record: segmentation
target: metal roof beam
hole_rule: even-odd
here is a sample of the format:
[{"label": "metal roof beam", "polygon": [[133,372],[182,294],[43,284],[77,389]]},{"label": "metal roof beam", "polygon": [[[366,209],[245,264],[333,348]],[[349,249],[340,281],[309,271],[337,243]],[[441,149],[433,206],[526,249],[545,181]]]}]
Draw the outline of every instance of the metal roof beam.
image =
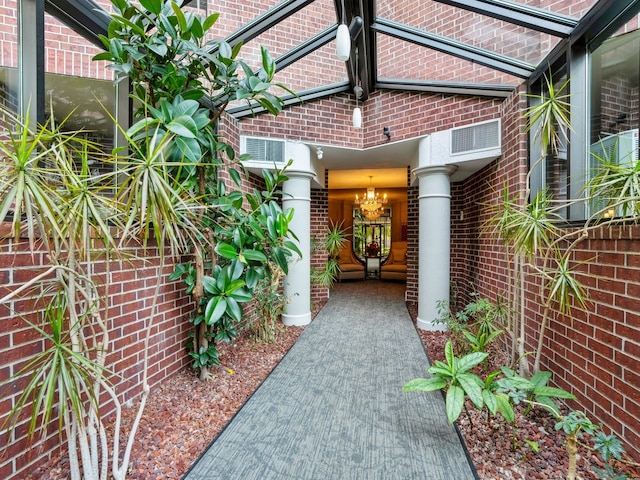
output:
[{"label": "metal roof beam", "polygon": [[408,91],[428,93],[438,93],[495,98],[505,98],[509,96],[516,87],[514,85],[496,84],[482,84],[470,83],[448,82],[429,81],[398,79],[379,79],[375,86],[378,89]]},{"label": "metal roof beam", "polygon": [[567,16],[556,14],[550,11],[502,0],[436,0],[437,2],[463,9],[501,20],[510,23],[559,37],[565,37],[569,36],[579,21]]},{"label": "metal roof beam", "polygon": [[99,38],[100,34],[107,36],[107,31],[110,20],[108,13],[101,7],[90,0],[45,0],[45,11],[65,24],[91,42],[103,50],[104,46]]},{"label": "metal roof beam", "polygon": [[315,1],[316,0],[286,0],[256,18],[231,34],[225,40],[232,46],[238,43],[246,43],[273,27],[283,20],[297,12]]},{"label": "metal roof beam", "polygon": [[580,20],[569,38],[561,41],[540,63],[530,77],[529,83],[534,82],[547,72],[550,66],[563,59],[571,49],[573,45],[582,44],[584,49],[587,44],[593,50],[613,34],[619,27],[637,15],[640,10],[640,0],[599,0]]},{"label": "metal roof beam", "polygon": [[410,27],[409,26],[378,17],[371,27],[375,32],[386,34],[418,45],[426,47],[473,62],[522,78],[528,78],[535,69],[534,65],[480,48],[471,46],[452,39]]},{"label": "metal roof beam", "polygon": [[335,25],[326,29],[315,36],[302,43],[293,49],[285,53],[276,59],[275,58],[276,70],[279,71],[294,63],[302,58],[335,39],[337,29],[337,25]]},{"label": "metal roof beam", "polygon": [[[295,95],[286,95],[281,97],[285,106],[290,106],[302,104],[306,101],[310,101],[332,96],[342,93],[352,93],[352,88],[349,82],[342,82],[300,92]],[[266,112],[265,109],[255,102],[251,102],[251,104],[232,108],[227,108],[226,112],[238,119],[243,117],[252,116],[257,114]]]}]

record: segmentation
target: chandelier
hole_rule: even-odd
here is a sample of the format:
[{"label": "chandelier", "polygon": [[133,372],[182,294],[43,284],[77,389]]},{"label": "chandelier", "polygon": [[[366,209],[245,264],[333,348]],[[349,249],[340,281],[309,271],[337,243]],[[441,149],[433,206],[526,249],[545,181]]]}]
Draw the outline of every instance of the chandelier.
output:
[{"label": "chandelier", "polygon": [[386,193],[381,199],[372,184],[372,176],[370,176],[370,184],[365,193],[363,198],[360,198],[356,193],[355,200],[355,204],[360,207],[362,213],[368,220],[374,220],[380,217],[384,212],[383,205],[387,203],[387,197]]}]

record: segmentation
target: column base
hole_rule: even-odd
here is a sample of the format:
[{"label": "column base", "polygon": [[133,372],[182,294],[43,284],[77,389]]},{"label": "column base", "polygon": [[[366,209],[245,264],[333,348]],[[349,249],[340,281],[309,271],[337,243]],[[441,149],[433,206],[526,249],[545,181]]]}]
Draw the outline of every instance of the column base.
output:
[{"label": "column base", "polygon": [[418,317],[416,321],[416,325],[419,329],[427,331],[445,331],[446,329],[446,325],[442,324],[435,324],[431,321],[427,321],[423,320]]},{"label": "column base", "polygon": [[286,326],[303,326],[307,325],[311,323],[311,312],[306,313],[298,315],[294,315],[283,313],[281,317],[282,319],[282,323]]}]

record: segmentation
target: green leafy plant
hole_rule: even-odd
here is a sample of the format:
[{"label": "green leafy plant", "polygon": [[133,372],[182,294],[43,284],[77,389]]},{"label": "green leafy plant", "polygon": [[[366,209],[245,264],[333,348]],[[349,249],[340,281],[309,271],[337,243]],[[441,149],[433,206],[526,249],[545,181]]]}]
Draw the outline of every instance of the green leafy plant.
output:
[{"label": "green leafy plant", "polygon": [[480,332],[476,334],[472,332],[467,330],[463,330],[462,333],[466,339],[472,351],[477,352],[486,352],[487,347],[489,344],[503,333],[503,330],[495,330],[489,333],[484,332]]},{"label": "green leafy plant", "polygon": [[[488,354],[481,352],[470,353],[460,358],[455,357],[452,344],[450,340],[445,344],[445,362],[437,360],[427,371],[433,376],[426,378],[416,378],[406,383],[403,387],[404,392],[445,390],[446,394],[445,399],[446,411],[448,420],[451,424],[456,421],[461,413],[464,406],[465,396],[468,396],[476,408],[482,409],[485,402],[485,396],[483,392],[484,383],[477,375],[471,372],[473,368],[485,360]],[[489,403],[493,408],[493,401]],[[496,411],[498,407],[496,403]]]},{"label": "green leafy plant", "polygon": [[556,430],[562,430],[567,434],[566,446],[569,462],[567,476],[567,480],[576,480],[576,465],[578,441],[582,436],[583,432],[592,435],[597,431],[599,427],[590,421],[583,412],[577,411],[572,411],[563,417],[559,417],[555,427]]},{"label": "green leafy plant", "polygon": [[524,413],[528,415],[534,405],[540,406],[556,416],[559,408],[554,399],[561,399],[574,400],[576,396],[565,390],[546,385],[551,378],[551,373],[546,371],[541,371],[528,378],[521,376],[511,369],[503,366],[501,369],[503,377],[496,381],[499,391],[506,393],[512,399],[515,404],[527,403],[527,407]]},{"label": "green leafy plant", "polygon": [[322,268],[314,268],[311,273],[312,281],[318,285],[325,288],[331,288],[338,277],[339,271],[339,261],[338,257],[341,250],[347,242],[347,234],[342,222],[335,224],[332,221],[325,229],[323,238],[315,244],[321,246],[327,254],[327,260]]},{"label": "green leafy plant", "polygon": [[499,300],[495,303],[475,293],[471,293],[472,301],[466,304],[462,309],[455,312],[451,310],[450,303],[443,301],[436,302],[439,316],[435,323],[444,324],[452,336],[455,352],[465,353],[470,350],[484,352],[488,344],[500,336],[503,332],[500,326],[508,312],[503,302]]},{"label": "green leafy plant", "polygon": [[619,473],[613,465],[613,460],[621,461],[625,452],[622,442],[618,438],[613,435],[608,435],[601,431],[597,431],[592,439],[594,451],[599,453],[604,462],[603,468],[593,467],[593,471],[599,479],[612,480],[623,480],[629,478],[629,475]]}]

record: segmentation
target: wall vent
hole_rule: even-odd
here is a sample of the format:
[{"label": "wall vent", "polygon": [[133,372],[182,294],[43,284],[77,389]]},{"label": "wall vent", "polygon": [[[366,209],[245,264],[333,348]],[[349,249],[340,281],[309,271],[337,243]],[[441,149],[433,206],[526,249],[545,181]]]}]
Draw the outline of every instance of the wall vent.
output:
[{"label": "wall vent", "polygon": [[251,137],[242,137],[242,142],[241,149],[242,153],[250,154],[252,158],[248,162],[265,162],[279,164],[283,164],[285,161],[285,141],[279,140]]},{"label": "wall vent", "polygon": [[451,134],[451,149],[452,155],[463,154],[467,154],[482,150],[500,148],[500,120],[492,120],[459,128],[452,129]]}]

